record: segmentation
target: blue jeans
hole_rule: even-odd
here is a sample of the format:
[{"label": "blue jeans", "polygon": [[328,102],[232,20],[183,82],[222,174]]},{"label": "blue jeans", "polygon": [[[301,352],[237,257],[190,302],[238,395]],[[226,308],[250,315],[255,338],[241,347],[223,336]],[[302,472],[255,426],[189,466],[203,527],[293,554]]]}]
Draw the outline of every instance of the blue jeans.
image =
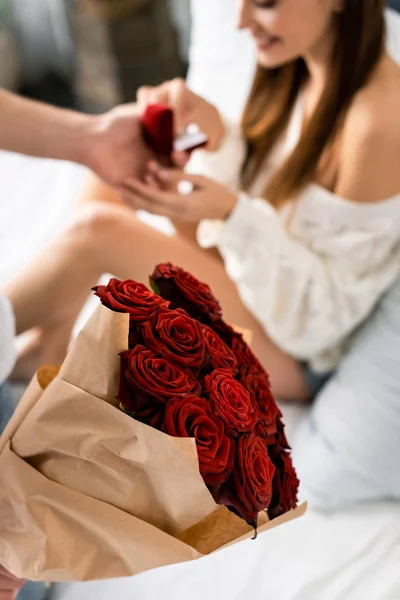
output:
[{"label": "blue jeans", "polygon": [[12,393],[11,386],[6,382],[0,386],[0,434],[2,433],[11,417],[16,407],[16,403]]},{"label": "blue jeans", "polygon": [[[16,402],[13,395],[12,390],[9,384],[6,382],[0,385],[0,434],[3,432],[16,407]],[[27,582],[20,591],[16,600],[44,600],[47,598],[49,590],[40,582]]]}]

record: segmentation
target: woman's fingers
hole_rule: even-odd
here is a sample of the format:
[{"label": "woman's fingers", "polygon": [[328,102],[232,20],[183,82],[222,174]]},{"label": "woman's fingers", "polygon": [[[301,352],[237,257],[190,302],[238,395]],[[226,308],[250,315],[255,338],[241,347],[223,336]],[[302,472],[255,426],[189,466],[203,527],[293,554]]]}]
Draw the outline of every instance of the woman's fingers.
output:
[{"label": "woman's fingers", "polygon": [[170,100],[168,88],[163,84],[161,85],[152,87],[150,86],[142,86],[138,89],[137,94],[137,103],[144,109],[151,104],[165,104],[169,106],[171,105]]},{"label": "woman's fingers", "polygon": [[120,188],[120,194],[125,204],[136,210],[142,210],[156,215],[163,216],[173,219],[178,219],[180,212],[178,208],[173,206],[160,204],[143,197],[125,188]]},{"label": "woman's fingers", "polygon": [[161,183],[165,186],[171,185],[175,186],[182,181],[190,182],[194,188],[200,188],[204,187],[204,178],[201,176],[188,174],[180,169],[168,168],[164,167],[155,161],[149,161],[147,164],[147,172],[157,179]]},{"label": "woman's fingers", "polygon": [[190,152],[182,151],[174,151],[172,154],[172,160],[173,162],[178,168],[183,169],[189,161],[191,156]]},{"label": "woman's fingers", "polygon": [[186,128],[188,124],[187,120],[190,112],[190,93],[183,78],[176,78],[169,82],[168,90],[169,92],[170,104],[174,111],[175,121],[175,130],[177,134]]},{"label": "woman's fingers", "polygon": [[182,202],[182,198],[178,194],[156,189],[136,179],[131,179],[124,183],[125,192],[135,195],[148,202],[149,206],[154,205],[159,205],[168,208],[173,207],[177,209]]},{"label": "woman's fingers", "polygon": [[190,99],[192,95],[188,89],[184,80],[180,78],[176,78],[165,82],[158,86],[153,87],[147,86],[140,87],[137,92],[137,102],[143,109],[150,104],[165,104],[171,107],[174,112],[174,120],[175,134],[177,134],[185,128],[188,124],[188,119],[191,109],[191,104]]},{"label": "woman's fingers", "polygon": [[147,172],[144,179],[145,183],[152,187],[156,189],[166,189],[165,186],[162,181],[161,181],[151,173]]},{"label": "woman's fingers", "polygon": [[155,88],[148,86],[142,86],[137,90],[136,99],[137,99],[137,103],[143,108],[144,108],[149,104],[151,91]]}]

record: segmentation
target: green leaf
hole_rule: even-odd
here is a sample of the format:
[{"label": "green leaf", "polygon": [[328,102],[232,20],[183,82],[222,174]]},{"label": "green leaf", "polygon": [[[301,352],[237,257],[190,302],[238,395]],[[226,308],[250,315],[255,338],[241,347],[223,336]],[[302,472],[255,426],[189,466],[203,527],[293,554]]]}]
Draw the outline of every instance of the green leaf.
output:
[{"label": "green leaf", "polygon": [[149,280],[150,286],[154,293],[160,296],[160,290],[154,280],[150,277],[149,276]]},{"label": "green leaf", "polygon": [[126,410],[122,404],[121,402],[119,405],[119,409],[125,414],[133,418],[136,418],[136,413],[135,411],[129,412]]}]

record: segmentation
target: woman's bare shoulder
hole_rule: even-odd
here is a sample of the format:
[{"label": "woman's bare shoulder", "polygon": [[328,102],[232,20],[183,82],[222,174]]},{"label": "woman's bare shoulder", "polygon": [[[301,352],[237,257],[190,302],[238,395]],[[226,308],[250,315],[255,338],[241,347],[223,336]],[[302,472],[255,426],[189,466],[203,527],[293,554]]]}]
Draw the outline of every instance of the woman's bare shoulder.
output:
[{"label": "woman's bare shoulder", "polygon": [[339,178],[337,193],[364,202],[374,202],[390,197],[400,192],[400,170],[399,166],[400,148],[400,67],[386,55],[381,61],[369,82],[356,96],[348,112],[343,131]]},{"label": "woman's bare shoulder", "polygon": [[368,83],[358,93],[354,99],[350,108],[347,119],[348,126],[352,128],[361,126],[361,132],[367,132],[383,133],[390,132],[400,134],[400,117],[399,113],[400,101],[400,66],[395,63],[387,54],[381,60],[376,70]]}]

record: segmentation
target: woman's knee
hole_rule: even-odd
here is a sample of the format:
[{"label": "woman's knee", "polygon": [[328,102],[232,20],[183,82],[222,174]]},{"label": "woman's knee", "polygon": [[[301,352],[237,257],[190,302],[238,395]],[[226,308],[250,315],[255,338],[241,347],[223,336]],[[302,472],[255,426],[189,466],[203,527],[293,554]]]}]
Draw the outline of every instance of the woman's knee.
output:
[{"label": "woman's knee", "polygon": [[93,202],[82,206],[79,210],[74,220],[70,226],[68,233],[74,239],[75,243],[82,245],[85,249],[104,247],[105,244],[113,244],[118,238],[118,234],[123,230],[128,218],[133,228],[136,221],[134,212],[129,211],[123,207],[101,203]]}]

